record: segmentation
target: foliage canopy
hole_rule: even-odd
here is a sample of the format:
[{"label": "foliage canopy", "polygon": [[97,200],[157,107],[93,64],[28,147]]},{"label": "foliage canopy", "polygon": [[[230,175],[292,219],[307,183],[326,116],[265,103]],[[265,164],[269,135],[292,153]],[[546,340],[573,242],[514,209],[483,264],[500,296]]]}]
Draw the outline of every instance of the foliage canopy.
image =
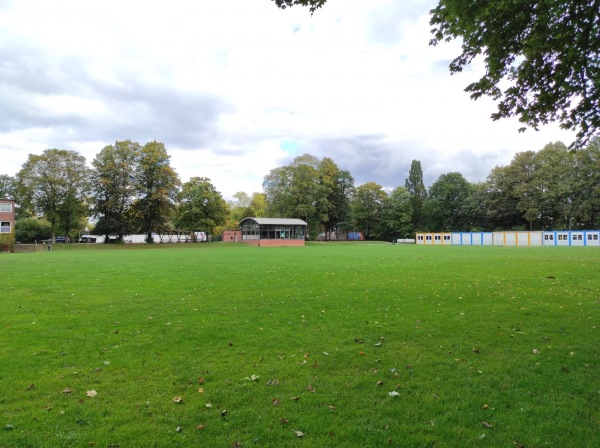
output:
[{"label": "foliage canopy", "polygon": [[474,100],[485,95],[498,101],[498,111],[491,116],[494,120],[515,116],[526,126],[536,129],[541,125],[556,121],[565,129],[578,131],[574,147],[583,147],[600,130],[600,2],[587,0],[549,0],[541,2],[534,0],[465,1],[461,0],[440,0],[438,6],[431,11],[432,44],[458,39],[462,42],[462,53],[450,63],[450,73],[457,73],[479,56],[484,56],[485,73],[479,80],[468,85],[466,89]]},{"label": "foliage canopy", "polygon": [[[498,102],[498,110],[490,116],[494,120],[515,116],[524,126],[518,130],[523,131],[528,127],[535,129],[550,122],[558,122],[563,129],[576,131],[576,141],[571,145],[576,149],[585,146],[600,130],[600,0],[497,0],[493,1],[471,0],[440,0],[437,6],[430,11],[431,45],[456,40],[462,42],[461,54],[454,58],[449,67],[452,74],[460,72],[480,55],[484,58],[485,74],[478,80],[468,85],[465,90],[474,100],[486,95]],[[325,4],[327,0],[274,0],[278,7],[283,8],[299,5],[309,7],[312,14]]]}]

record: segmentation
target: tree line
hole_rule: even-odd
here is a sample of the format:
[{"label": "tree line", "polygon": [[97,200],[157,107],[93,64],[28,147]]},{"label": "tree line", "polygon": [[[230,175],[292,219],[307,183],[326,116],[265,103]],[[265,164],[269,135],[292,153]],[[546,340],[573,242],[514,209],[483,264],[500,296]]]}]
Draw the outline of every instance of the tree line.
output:
[{"label": "tree line", "polygon": [[304,219],[308,224],[308,234],[311,239],[340,237],[348,232],[362,232],[366,239],[389,240],[399,238],[412,238],[416,232],[568,229],[598,228],[600,212],[600,138],[593,138],[587,147],[572,152],[561,142],[549,144],[539,151],[518,152],[509,165],[493,167],[485,181],[471,183],[459,172],[444,173],[428,188],[424,185],[421,161],[413,160],[403,185],[390,190],[373,181],[357,186],[350,172],[340,168],[330,157],[320,158],[307,154],[295,158],[291,164],[273,169],[264,177],[263,192],[238,192],[227,202],[207,177],[194,177],[182,184],[171,163],[164,144],[155,141],[143,145],[130,141],[119,141],[102,149],[88,168],[85,158],[74,151],[49,149],[38,155],[31,154],[15,177],[0,175],[0,196],[18,199],[17,241],[52,238],[58,233],[75,237],[85,228],[95,234],[115,237],[120,242],[126,234],[145,233],[147,242],[152,242],[152,233],[160,229],[203,230],[218,237],[224,229],[234,229],[244,217],[282,217]]},{"label": "tree line", "polygon": [[577,151],[571,151],[561,142],[546,145],[542,150],[517,153],[509,165],[495,167],[483,182],[470,183],[459,171],[442,174],[428,189],[424,184],[421,162],[413,159],[405,184],[388,191],[374,181],[355,187],[353,177],[327,157],[321,160],[309,155],[299,157],[290,165],[272,170],[263,183],[268,214],[303,218],[309,225],[309,233],[314,236],[320,232],[326,236],[343,231],[361,231],[366,239],[380,239],[411,238],[417,232],[571,229],[598,228],[600,213],[600,138],[594,138],[588,146]]},{"label": "tree line", "polygon": [[146,242],[153,242],[153,232],[162,229],[202,229],[212,233],[221,225],[225,224],[229,211],[227,203],[207,178],[195,177],[182,184],[178,175],[170,164],[170,158],[163,143],[154,141],[143,145],[126,139],[102,148],[88,168],[85,158],[77,152],[57,149],[48,149],[39,155],[30,154],[15,177],[0,175],[0,196],[16,198],[18,204],[15,241],[28,242],[44,239],[54,240],[58,232],[74,240],[84,231],[104,236],[107,243],[112,236],[115,242],[122,242],[125,235],[136,233],[146,234]]}]

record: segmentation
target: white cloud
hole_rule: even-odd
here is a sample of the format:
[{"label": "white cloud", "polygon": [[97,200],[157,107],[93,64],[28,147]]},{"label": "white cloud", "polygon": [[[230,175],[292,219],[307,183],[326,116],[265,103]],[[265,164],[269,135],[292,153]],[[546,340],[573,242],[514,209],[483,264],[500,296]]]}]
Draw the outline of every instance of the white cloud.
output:
[{"label": "white cloud", "polygon": [[184,181],[193,176],[208,177],[226,197],[238,191],[261,191],[263,178],[273,168],[289,162],[295,156],[307,152],[320,157],[328,156],[354,176],[358,184],[373,180],[388,188],[403,185],[412,159],[421,160],[425,176],[430,183],[444,172],[459,171],[472,181],[482,180],[496,164],[508,164],[515,152],[541,148],[551,140],[570,142],[573,136],[553,126],[520,134],[515,119],[492,123],[489,117],[496,107],[490,100],[471,101],[462,89],[477,76],[478,65],[457,76],[450,76],[446,65],[458,51],[457,43],[429,47],[428,13],[436,2],[380,0],[331,0],[311,17],[306,8],[277,9],[271,0],[238,0],[108,1],[93,3],[70,0],[20,0],[3,4],[0,24],[0,173],[15,174],[30,154],[54,147],[79,150],[90,162],[104,146],[127,138],[143,144],[154,139],[165,142],[174,166]]}]

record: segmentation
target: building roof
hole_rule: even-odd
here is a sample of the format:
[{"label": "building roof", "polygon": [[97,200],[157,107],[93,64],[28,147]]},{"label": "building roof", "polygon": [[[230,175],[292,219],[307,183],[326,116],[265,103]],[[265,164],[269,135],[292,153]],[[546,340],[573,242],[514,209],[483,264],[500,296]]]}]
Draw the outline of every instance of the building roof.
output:
[{"label": "building roof", "polygon": [[252,220],[260,225],[302,225],[307,226],[306,222],[300,219],[286,218],[262,218],[248,217],[240,221],[240,225],[247,220]]}]

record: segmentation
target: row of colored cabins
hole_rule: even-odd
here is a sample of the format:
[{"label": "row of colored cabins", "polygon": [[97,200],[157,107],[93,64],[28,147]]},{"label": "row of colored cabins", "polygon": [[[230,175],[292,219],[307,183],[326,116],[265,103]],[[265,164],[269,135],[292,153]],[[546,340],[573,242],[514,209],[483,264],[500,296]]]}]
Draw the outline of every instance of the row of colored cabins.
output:
[{"label": "row of colored cabins", "polygon": [[416,233],[416,245],[476,246],[590,246],[600,246],[600,230],[579,230],[557,231],[509,231],[487,232],[462,232],[440,233]]}]

